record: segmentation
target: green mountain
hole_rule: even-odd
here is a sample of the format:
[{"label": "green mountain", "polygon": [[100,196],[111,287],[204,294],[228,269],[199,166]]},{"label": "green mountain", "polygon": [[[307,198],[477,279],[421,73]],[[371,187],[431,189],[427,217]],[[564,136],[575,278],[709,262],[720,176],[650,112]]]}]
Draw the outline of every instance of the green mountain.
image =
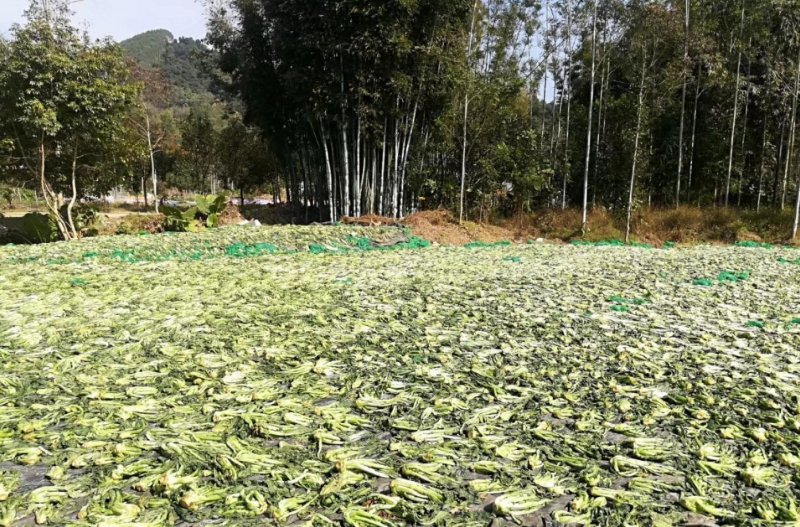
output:
[{"label": "green mountain", "polygon": [[173,34],[167,30],[159,29],[142,33],[120,43],[121,47],[125,50],[126,54],[137,61],[143,66],[148,67],[160,67],[163,65],[168,47],[176,41]]},{"label": "green mountain", "polygon": [[163,29],[159,29],[142,33],[120,43],[127,55],[144,67],[160,70],[164,79],[174,86],[176,93],[176,104],[185,104],[198,96],[205,98],[211,97],[210,90],[210,77],[203,72],[200,64],[201,58],[208,50],[201,41],[191,38],[175,38],[171,32]]}]

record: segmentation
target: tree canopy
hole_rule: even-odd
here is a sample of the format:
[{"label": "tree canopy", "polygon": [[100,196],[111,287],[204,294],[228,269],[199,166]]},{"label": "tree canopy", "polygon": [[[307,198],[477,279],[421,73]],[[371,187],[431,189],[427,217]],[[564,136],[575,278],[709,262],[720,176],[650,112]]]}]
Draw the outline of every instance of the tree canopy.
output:
[{"label": "tree canopy", "polygon": [[[503,207],[518,211],[537,207],[583,205],[625,211],[626,203],[674,206],[687,203],[708,206],[788,207],[798,186],[795,142],[800,40],[797,36],[800,7],[790,2],[749,0],[719,2],[635,0],[490,0],[357,2],[348,0],[313,2],[264,0],[229,0],[211,14],[209,37],[230,90],[242,98],[248,122],[261,128],[279,153],[292,201],[314,200],[326,206],[331,217],[372,212],[400,216],[423,206],[457,207],[463,198],[470,217]],[[631,199],[629,177],[635,156],[637,176]]]},{"label": "tree canopy", "polygon": [[[78,236],[71,213],[78,197],[105,194],[117,183],[113,166],[125,165],[128,158],[124,129],[124,116],[137,99],[139,87],[131,81],[128,69],[117,46],[110,42],[90,42],[86,36],[81,36],[70,23],[66,3],[32,3],[26,15],[27,23],[12,27],[12,38],[4,47],[0,72],[0,115],[3,130],[14,146],[14,166],[37,180],[44,200],[63,237],[69,239]],[[67,208],[66,215],[60,210],[65,204]]]},{"label": "tree canopy", "polygon": [[[2,97],[1,171],[9,178],[35,174],[46,198],[58,207],[61,195],[102,193],[115,184],[144,190],[163,196],[162,190],[264,190],[323,221],[370,213],[400,217],[423,208],[444,207],[460,212],[461,219],[482,219],[546,208],[582,207],[584,222],[589,209],[600,206],[625,219],[644,205],[794,209],[800,225],[800,165],[796,149],[800,80],[800,4],[775,0],[704,2],[697,0],[335,0],[220,0],[211,7],[207,42],[176,38],[160,29],[122,43],[136,63],[123,61],[120,48],[109,42],[90,42],[70,25],[66,2],[32,2],[26,24],[13,28],[10,39],[0,42]],[[76,153],[76,185],[72,185],[69,152]]]}]

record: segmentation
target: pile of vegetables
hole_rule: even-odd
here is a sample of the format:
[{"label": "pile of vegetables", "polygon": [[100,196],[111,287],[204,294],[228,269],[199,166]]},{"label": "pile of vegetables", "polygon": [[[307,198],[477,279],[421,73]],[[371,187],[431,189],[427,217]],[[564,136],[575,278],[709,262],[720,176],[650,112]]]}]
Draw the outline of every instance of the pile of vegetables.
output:
[{"label": "pile of vegetables", "polygon": [[[0,526],[49,525],[122,527],[289,525],[375,527],[410,525],[450,526],[529,525],[797,525],[800,518],[800,267],[780,262],[797,258],[791,249],[705,247],[665,251],[636,248],[533,245],[381,251],[359,250],[358,240],[397,242],[402,230],[319,228],[231,229],[193,234],[85,240],[72,244],[0,248]],[[277,247],[242,257],[227,253],[235,245]],[[694,285],[698,278],[728,276],[706,286]],[[133,253],[131,261],[112,256],[115,249]],[[156,258],[172,250],[178,257]]]}]

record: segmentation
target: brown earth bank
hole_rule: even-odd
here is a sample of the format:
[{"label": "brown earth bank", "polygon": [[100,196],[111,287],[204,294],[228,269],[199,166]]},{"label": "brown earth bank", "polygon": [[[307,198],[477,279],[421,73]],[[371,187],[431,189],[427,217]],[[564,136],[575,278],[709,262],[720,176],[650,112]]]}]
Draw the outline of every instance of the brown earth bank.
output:
[{"label": "brown earth bank", "polygon": [[[341,219],[342,224],[366,226],[407,226],[413,235],[441,245],[463,245],[470,242],[491,243],[501,241],[524,243],[533,240],[545,240],[558,243],[579,240],[591,242],[624,240],[625,220],[607,210],[599,208],[591,211],[589,218],[589,229],[584,237],[581,233],[581,211],[576,209],[549,210],[519,215],[509,218],[496,218],[489,223],[459,222],[451,212],[443,209],[420,212],[399,220],[373,215]],[[722,208],[704,209],[684,207],[677,209],[650,209],[637,212],[633,219],[633,241],[659,246],[671,242],[679,244],[752,242],[776,244],[788,243],[793,221],[793,211],[764,210],[760,212]],[[235,225],[247,220],[257,220],[264,225],[308,224],[319,216],[318,211],[298,211],[286,206],[240,207],[231,204],[221,218],[221,225]],[[114,210],[103,213],[101,221],[89,235],[134,234],[141,232],[157,233],[165,230],[165,216],[156,214]],[[0,214],[0,230],[11,229],[22,220],[22,215],[3,210]],[[794,245],[800,245],[800,240],[794,240]]]},{"label": "brown earth bank", "polygon": [[[409,227],[413,235],[444,245],[462,245],[474,241],[490,243],[501,241],[525,242],[538,239],[559,242],[580,240],[594,242],[625,239],[625,222],[605,209],[595,209],[589,213],[589,227],[585,237],[581,232],[581,210],[567,209],[524,214],[509,218],[499,218],[489,223],[481,224],[467,221],[462,224],[447,210],[422,211],[400,220],[371,215],[359,218],[343,218],[341,223],[363,225],[403,225]],[[638,212],[633,219],[633,238],[635,242],[660,245],[670,242],[681,244],[754,242],[778,244],[788,242],[793,220],[791,211],[742,211],[731,209],[703,209],[683,207],[676,209],[651,209]]]}]

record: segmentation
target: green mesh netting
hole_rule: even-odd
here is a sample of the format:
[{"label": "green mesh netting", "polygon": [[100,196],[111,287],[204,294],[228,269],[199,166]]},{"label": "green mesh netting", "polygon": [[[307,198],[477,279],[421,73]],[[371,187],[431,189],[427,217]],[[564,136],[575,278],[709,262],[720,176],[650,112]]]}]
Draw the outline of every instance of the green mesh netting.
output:
[{"label": "green mesh netting", "polygon": [[368,251],[374,248],[373,242],[369,238],[365,237],[350,237],[349,242],[356,248],[363,251]]},{"label": "green mesh netting", "polygon": [[716,279],[702,278],[695,279],[692,283],[696,286],[710,287],[717,284],[730,283],[740,283],[749,280],[750,276],[749,272],[722,271],[717,277]]},{"label": "green mesh netting", "polygon": [[330,249],[324,246],[317,244],[310,244],[308,250],[309,252],[316,255],[324,254],[330,252],[334,252]]},{"label": "green mesh netting", "polygon": [[79,278],[74,278],[70,280],[70,285],[73,287],[82,287],[87,285],[88,283],[85,279]]},{"label": "green mesh netting", "polygon": [[739,272],[723,271],[718,276],[717,280],[722,283],[726,282],[733,283],[737,283],[745,281],[750,278],[750,274],[746,272]]},{"label": "green mesh netting", "polygon": [[268,254],[272,255],[280,252],[280,249],[276,245],[268,243],[260,243],[248,245],[237,243],[228,247],[225,252],[227,256],[235,258],[242,258],[259,256],[264,254]]},{"label": "green mesh netting", "polygon": [[635,298],[631,299],[618,295],[607,298],[607,302],[612,304],[611,309],[617,312],[629,312],[632,305],[633,306],[642,306],[647,304],[647,300],[640,298]]},{"label": "green mesh netting", "polygon": [[734,244],[736,247],[747,248],[771,249],[773,249],[776,247],[774,245],[767,243],[763,243],[751,241],[741,241]]}]

